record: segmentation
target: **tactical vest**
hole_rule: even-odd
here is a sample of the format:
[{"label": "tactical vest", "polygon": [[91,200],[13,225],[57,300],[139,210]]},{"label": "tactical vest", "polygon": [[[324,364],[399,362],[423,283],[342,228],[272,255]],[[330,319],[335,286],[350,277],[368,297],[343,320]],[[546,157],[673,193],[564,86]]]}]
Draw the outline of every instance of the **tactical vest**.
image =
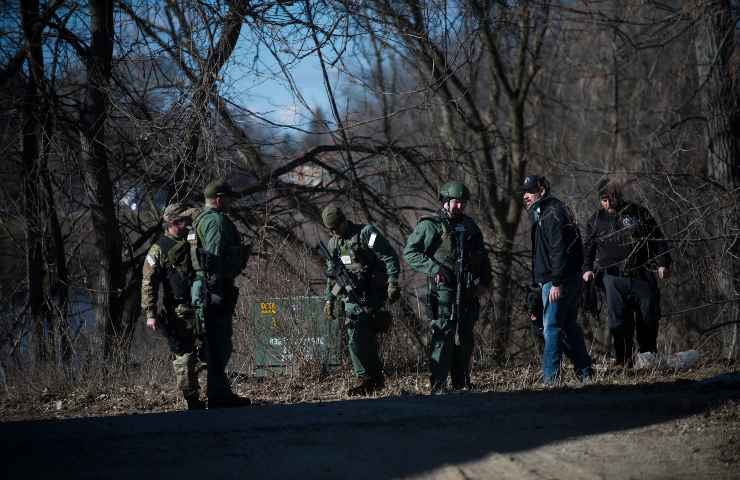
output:
[{"label": "tactical vest", "polygon": [[436,216],[422,216],[418,223],[425,221],[432,221],[442,232],[439,238],[435,238],[434,242],[430,246],[430,250],[429,254],[435,261],[451,270],[454,270],[458,248],[458,235],[455,234],[453,227],[447,220]]},{"label": "tactical vest", "polygon": [[161,254],[161,259],[164,278],[162,283],[164,288],[164,303],[168,311],[174,312],[179,305],[190,305],[191,286],[194,276],[194,272],[190,258],[190,247],[187,241],[174,239],[167,236],[163,236],[157,241]]},{"label": "tactical vest", "polygon": [[357,285],[365,292],[372,291],[378,288],[384,295],[387,282],[387,276],[385,270],[385,266],[377,259],[368,246],[363,244],[360,240],[360,236],[363,226],[353,224],[349,227],[358,229],[352,236],[346,239],[340,239],[334,236],[330,239],[328,247],[330,254],[337,255],[342,263],[346,268],[355,278]]}]

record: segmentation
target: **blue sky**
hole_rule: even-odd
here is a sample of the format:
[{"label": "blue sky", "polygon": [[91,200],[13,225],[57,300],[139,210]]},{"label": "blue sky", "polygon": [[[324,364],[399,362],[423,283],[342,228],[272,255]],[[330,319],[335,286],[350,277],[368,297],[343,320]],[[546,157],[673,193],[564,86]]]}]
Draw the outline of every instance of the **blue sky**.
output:
[{"label": "blue sky", "polygon": [[[242,36],[229,64],[224,72],[224,81],[222,85],[222,93],[239,105],[278,123],[305,126],[312,115],[291,89],[285,74],[281,71],[275,58],[265,47],[254,47],[255,43],[247,31]],[[299,91],[305,102],[311,109],[321,108],[329,117],[329,104],[320,66],[317,56],[313,54],[290,65],[289,70],[295,88]],[[334,94],[339,99],[343,90],[344,81],[338,70],[328,67],[330,80]],[[289,57],[286,53],[282,61],[286,61]]]}]

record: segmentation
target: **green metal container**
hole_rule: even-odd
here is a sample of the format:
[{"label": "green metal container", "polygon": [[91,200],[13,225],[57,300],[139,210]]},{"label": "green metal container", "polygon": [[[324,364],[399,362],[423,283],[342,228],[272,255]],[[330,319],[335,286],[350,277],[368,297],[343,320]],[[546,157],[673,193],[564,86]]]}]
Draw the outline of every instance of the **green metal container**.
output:
[{"label": "green metal container", "polygon": [[297,296],[289,297],[260,299],[253,305],[255,368],[255,376],[262,376],[289,373],[300,373],[301,369],[328,369],[339,364],[339,325],[337,320],[326,320],[323,313],[324,296]]}]

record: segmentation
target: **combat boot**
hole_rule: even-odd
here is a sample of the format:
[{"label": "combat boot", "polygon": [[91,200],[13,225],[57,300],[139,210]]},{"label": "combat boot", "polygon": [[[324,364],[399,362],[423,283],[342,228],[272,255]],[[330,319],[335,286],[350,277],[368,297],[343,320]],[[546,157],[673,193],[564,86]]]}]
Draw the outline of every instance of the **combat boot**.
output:
[{"label": "combat boot", "polygon": [[442,395],[448,393],[447,383],[446,378],[443,380],[439,380],[432,376],[430,379],[430,386],[429,395]]},{"label": "combat boot", "polygon": [[204,410],[206,407],[206,403],[199,398],[197,394],[193,395],[187,396],[185,398],[187,405],[187,410]]},{"label": "combat boot", "polygon": [[384,389],[385,387],[384,375],[380,374],[382,375],[373,378],[374,386],[373,391],[379,391]]},{"label": "combat boot", "polygon": [[366,395],[375,390],[376,383],[372,378],[368,377],[359,377],[354,386],[350,388],[347,392],[347,396],[359,396]]}]

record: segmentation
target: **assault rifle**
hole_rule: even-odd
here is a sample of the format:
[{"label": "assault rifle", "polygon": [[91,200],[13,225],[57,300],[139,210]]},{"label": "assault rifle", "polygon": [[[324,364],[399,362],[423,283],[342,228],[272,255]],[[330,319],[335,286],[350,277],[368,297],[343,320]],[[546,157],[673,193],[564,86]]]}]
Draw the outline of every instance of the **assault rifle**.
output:
[{"label": "assault rifle", "polygon": [[332,274],[329,276],[335,281],[335,285],[332,289],[331,294],[335,297],[343,293],[349,298],[350,302],[361,306],[366,313],[368,308],[362,305],[363,302],[358,292],[358,288],[354,278],[340,259],[337,251],[332,255],[326,246],[323,241],[319,241],[319,249],[320,253],[332,266]]},{"label": "assault rifle", "polygon": [[464,262],[465,258],[464,242],[465,238],[465,226],[462,224],[455,224],[454,231],[457,237],[455,269],[455,278],[456,286],[455,301],[451,308],[450,321],[455,323],[455,345],[460,345],[459,330],[459,321],[462,315],[464,289],[467,287],[467,281]]}]

